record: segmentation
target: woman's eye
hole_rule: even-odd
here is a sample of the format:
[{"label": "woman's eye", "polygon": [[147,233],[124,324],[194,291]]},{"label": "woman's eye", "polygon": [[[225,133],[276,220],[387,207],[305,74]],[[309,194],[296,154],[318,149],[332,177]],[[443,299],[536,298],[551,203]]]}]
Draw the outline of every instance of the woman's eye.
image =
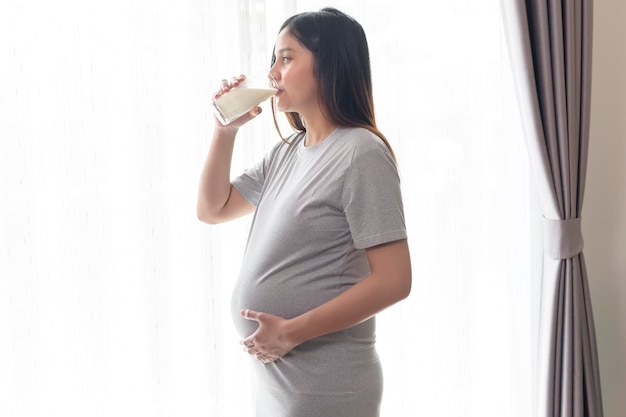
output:
[{"label": "woman's eye", "polygon": [[292,59],[288,57],[282,57],[283,64],[284,63],[285,63],[289,61],[290,60]]}]

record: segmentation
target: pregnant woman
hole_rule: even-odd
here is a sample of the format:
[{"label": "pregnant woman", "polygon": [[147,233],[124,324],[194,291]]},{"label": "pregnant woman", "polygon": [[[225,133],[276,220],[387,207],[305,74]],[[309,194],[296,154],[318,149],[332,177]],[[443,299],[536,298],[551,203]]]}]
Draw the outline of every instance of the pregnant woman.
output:
[{"label": "pregnant woman", "polygon": [[[198,200],[198,219],[212,225],[254,213],[244,259],[232,298],[232,314],[245,351],[252,356],[257,373],[257,417],[378,417],[383,389],[382,369],[375,347],[375,314],[410,295],[411,268],[398,171],[391,145],[375,125],[369,55],[365,33],[357,21],[334,8],[294,15],[281,26],[275,44],[270,72],[277,81],[278,91],[272,99],[272,109],[284,113],[296,133],[278,143],[256,164],[230,182],[230,166],[237,130],[260,113],[259,106],[225,126],[216,119],[212,140],[200,180]],[[226,94],[244,79],[239,77],[223,81],[216,97]]]}]

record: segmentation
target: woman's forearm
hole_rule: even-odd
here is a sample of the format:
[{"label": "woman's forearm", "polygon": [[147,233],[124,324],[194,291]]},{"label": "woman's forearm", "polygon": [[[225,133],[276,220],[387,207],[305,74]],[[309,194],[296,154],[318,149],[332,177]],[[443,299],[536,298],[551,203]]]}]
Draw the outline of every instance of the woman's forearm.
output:
[{"label": "woman's forearm", "polygon": [[208,153],[201,174],[199,185],[197,205],[197,214],[199,219],[208,223],[216,223],[220,222],[220,212],[224,207],[228,201],[231,192],[230,173],[236,130],[224,130],[215,128]]},{"label": "woman's forearm", "polygon": [[372,273],[357,284],[335,298],[310,311],[288,321],[286,325],[289,338],[296,345],[319,336],[342,330],[361,323],[386,308],[407,297],[410,293],[412,277],[409,252],[406,240],[402,240],[367,250],[370,262]]}]

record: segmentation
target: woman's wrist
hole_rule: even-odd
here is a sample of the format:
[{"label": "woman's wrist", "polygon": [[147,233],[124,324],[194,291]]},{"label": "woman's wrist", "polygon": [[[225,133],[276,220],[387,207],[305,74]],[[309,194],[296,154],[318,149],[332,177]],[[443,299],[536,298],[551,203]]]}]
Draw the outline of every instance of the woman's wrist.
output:
[{"label": "woman's wrist", "polygon": [[213,140],[230,142],[234,141],[239,129],[238,127],[224,126],[218,126],[216,122],[213,132]]},{"label": "woman's wrist", "polygon": [[303,343],[311,338],[311,337],[307,335],[307,319],[305,315],[302,315],[285,321],[285,332],[286,338],[288,342],[293,348]]}]

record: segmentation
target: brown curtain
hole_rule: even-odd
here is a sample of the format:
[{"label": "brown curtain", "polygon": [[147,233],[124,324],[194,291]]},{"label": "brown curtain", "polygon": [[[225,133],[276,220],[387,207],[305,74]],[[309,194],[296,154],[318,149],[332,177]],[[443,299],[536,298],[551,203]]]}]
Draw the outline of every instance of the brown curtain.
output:
[{"label": "brown curtain", "polygon": [[543,215],[544,247],[541,306],[539,318],[537,392],[537,417],[599,417],[603,416],[597,351],[591,301],[583,252],[583,238],[581,230],[581,218],[589,140],[592,46],[592,0],[501,0],[506,35],[517,88],[519,105],[530,161],[538,191]]}]

